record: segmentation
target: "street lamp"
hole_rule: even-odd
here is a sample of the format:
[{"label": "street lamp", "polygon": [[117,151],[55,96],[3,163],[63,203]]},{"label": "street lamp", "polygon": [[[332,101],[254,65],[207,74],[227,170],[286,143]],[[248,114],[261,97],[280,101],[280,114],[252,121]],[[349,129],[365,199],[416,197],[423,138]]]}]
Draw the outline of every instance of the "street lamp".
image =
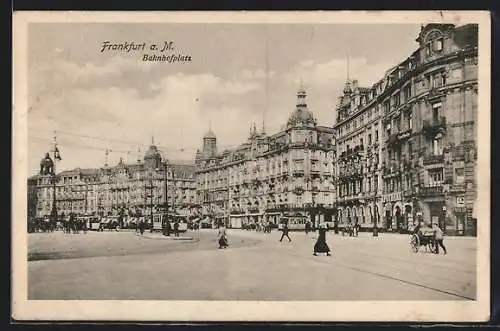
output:
[{"label": "street lamp", "polygon": [[373,219],[374,223],[373,230],[373,237],[378,237],[378,227],[377,223],[378,219],[378,212],[377,201],[375,198],[375,201],[373,211]]},{"label": "street lamp", "polygon": [[[169,234],[167,230],[167,228],[166,223],[169,222],[168,217],[168,208],[169,210],[168,203],[168,177],[167,173],[168,169],[168,162],[169,161],[165,160],[163,166],[163,173],[164,189],[165,209],[165,220],[162,219],[162,230],[163,234],[168,236]],[[161,170],[158,168],[156,168],[156,171],[158,172]]]},{"label": "street lamp", "polygon": [[54,161],[53,160],[52,175],[53,192],[52,200],[53,200],[51,212],[51,217],[54,221],[57,220],[58,212],[57,213],[56,192],[56,179],[57,181],[56,172],[56,162],[62,160],[59,150],[58,150],[56,137],[54,134],[54,144],[52,152]]},{"label": "street lamp", "polygon": [[443,212],[443,220],[441,225],[440,223],[440,227],[443,231],[444,234],[446,226],[446,213],[447,209],[445,205],[444,204],[442,208]]}]

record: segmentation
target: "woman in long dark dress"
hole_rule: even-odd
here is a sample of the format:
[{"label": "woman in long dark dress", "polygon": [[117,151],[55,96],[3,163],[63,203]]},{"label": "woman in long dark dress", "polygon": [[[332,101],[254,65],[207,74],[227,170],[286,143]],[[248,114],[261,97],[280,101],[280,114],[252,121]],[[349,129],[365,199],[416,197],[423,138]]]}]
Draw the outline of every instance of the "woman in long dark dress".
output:
[{"label": "woman in long dark dress", "polygon": [[327,243],[326,242],[326,231],[327,231],[326,227],[322,225],[319,230],[319,233],[318,238],[314,246],[314,255],[317,256],[317,253],[326,253],[328,257],[332,254],[330,254],[330,249]]}]

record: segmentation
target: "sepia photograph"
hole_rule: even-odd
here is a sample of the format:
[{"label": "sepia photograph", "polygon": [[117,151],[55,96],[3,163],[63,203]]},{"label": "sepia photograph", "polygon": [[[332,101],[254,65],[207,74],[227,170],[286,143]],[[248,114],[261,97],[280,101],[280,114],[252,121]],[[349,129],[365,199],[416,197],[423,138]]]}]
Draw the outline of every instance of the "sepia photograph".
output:
[{"label": "sepia photograph", "polygon": [[13,197],[13,318],[47,320],[249,320],[442,321],[487,320],[489,316],[489,178],[490,54],[489,15],[484,12],[433,12],[227,13],[35,13],[14,14]]}]

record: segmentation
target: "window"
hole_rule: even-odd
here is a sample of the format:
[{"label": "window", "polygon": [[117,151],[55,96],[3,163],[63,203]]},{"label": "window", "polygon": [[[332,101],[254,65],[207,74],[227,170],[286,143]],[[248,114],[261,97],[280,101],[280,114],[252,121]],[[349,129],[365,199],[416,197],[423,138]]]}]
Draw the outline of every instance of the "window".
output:
[{"label": "window", "polygon": [[431,55],[431,47],[430,43],[426,45],[425,50],[426,55],[429,56]]},{"label": "window", "polygon": [[436,123],[438,121],[439,117],[439,115],[441,107],[441,102],[439,102],[432,105],[432,115],[434,123]]},{"label": "window", "polygon": [[392,103],[394,107],[398,107],[400,104],[400,95],[399,93],[395,93],[397,94],[393,95],[392,99]]},{"label": "window", "polygon": [[413,145],[412,147],[412,142],[408,142],[408,155],[410,159],[411,159],[413,151],[412,149]]},{"label": "window", "polygon": [[378,130],[376,130],[375,133],[375,142],[378,142],[379,137],[378,136]]},{"label": "window", "polygon": [[390,109],[390,103],[388,99],[385,103],[384,101],[383,108],[384,106],[384,111],[385,113],[389,113]]},{"label": "window", "polygon": [[410,130],[412,130],[412,113],[410,112],[407,117],[407,128]]},{"label": "window", "polygon": [[437,169],[429,170],[429,186],[433,187],[437,186],[441,186],[443,183],[443,168],[441,168]]},{"label": "window", "polygon": [[403,94],[405,102],[406,101],[411,98],[411,85],[409,84],[403,89]]},{"label": "window", "polygon": [[361,137],[360,141],[360,145],[363,146],[363,140]]},{"label": "window", "polygon": [[370,134],[368,134],[368,145],[371,145],[372,143],[372,135]]},{"label": "window", "polygon": [[444,73],[438,73],[431,76],[432,87],[436,88],[441,86],[445,85],[446,81]]},{"label": "window", "polygon": [[443,38],[439,38],[435,40],[434,40],[432,44],[433,45],[432,50],[435,52],[441,52],[443,49]]},{"label": "window", "polygon": [[456,168],[455,171],[455,180],[456,184],[463,184],[465,181],[464,172],[464,168]]}]

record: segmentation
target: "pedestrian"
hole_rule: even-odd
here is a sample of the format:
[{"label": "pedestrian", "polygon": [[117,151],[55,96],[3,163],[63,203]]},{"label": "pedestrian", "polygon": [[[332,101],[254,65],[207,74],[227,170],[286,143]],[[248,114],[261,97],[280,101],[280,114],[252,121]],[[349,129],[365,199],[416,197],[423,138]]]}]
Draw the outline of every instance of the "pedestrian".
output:
[{"label": "pedestrian", "polygon": [[169,236],[170,236],[172,228],[171,227],[170,221],[167,218],[166,225],[166,235]]},{"label": "pedestrian", "polygon": [[229,246],[228,243],[226,229],[223,225],[219,229],[218,233],[219,239],[219,249],[226,248]]},{"label": "pedestrian", "polygon": [[175,221],[174,226],[174,236],[177,237],[179,236],[179,222],[177,221]]},{"label": "pedestrian", "polygon": [[438,223],[434,223],[433,226],[434,233],[435,247],[435,254],[439,254],[439,247],[442,247],[445,256],[447,253],[446,247],[445,247],[443,242],[444,238],[444,234],[440,227],[436,224]]},{"label": "pedestrian", "polygon": [[306,236],[307,236],[311,229],[311,225],[309,221],[307,221],[305,225],[305,232]]},{"label": "pedestrian", "polygon": [[326,225],[322,224],[319,229],[319,234],[316,242],[314,246],[314,251],[313,255],[317,257],[317,253],[326,253],[327,256],[331,256],[330,252],[330,248],[326,242],[326,230],[327,232]]},{"label": "pedestrian", "polygon": [[291,241],[291,239],[288,234],[289,230],[288,228],[288,224],[286,221],[284,224],[283,222],[282,229],[282,235],[280,239],[280,242],[282,242],[283,238],[286,236],[288,239],[290,243]]},{"label": "pedestrian", "polygon": [[143,220],[142,218],[140,219],[139,228],[140,234],[143,235],[144,233],[144,229],[145,225]]}]

